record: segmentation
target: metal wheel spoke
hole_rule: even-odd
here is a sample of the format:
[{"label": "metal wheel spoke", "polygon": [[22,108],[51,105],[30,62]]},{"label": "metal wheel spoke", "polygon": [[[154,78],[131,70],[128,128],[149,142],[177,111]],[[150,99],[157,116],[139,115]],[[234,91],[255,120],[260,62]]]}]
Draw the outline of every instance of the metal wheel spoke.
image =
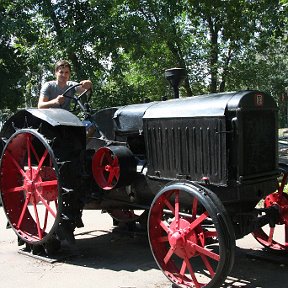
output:
[{"label": "metal wheel spoke", "polygon": [[268,240],[268,244],[269,246],[272,245],[273,241],[274,231],[275,231],[275,227],[270,227],[269,235]]},{"label": "metal wheel spoke", "polygon": [[170,202],[166,197],[163,197],[163,201],[164,203],[171,212],[175,215],[175,211],[174,208]]},{"label": "metal wheel spoke", "polygon": [[10,188],[5,191],[6,193],[15,192],[23,191],[24,189],[24,187],[23,186],[20,186],[16,187]]},{"label": "metal wheel spoke", "polygon": [[114,170],[116,170],[112,168],[109,172],[109,175],[107,181],[107,185],[111,186],[112,183],[114,178],[116,177],[116,174]]},{"label": "metal wheel spoke", "polygon": [[118,167],[118,161],[117,157],[114,157],[112,160],[111,166],[114,167]]},{"label": "metal wheel spoke", "polygon": [[24,216],[25,213],[29,202],[31,197],[31,194],[28,194],[28,196],[26,196],[26,199],[22,208],[22,210],[20,216],[18,220],[16,228],[17,227],[19,229],[22,223]]},{"label": "metal wheel spoke", "polygon": [[180,280],[182,280],[181,283],[183,283],[184,278],[187,267],[186,262],[184,261],[182,261],[182,265],[180,270],[180,274],[182,279]]},{"label": "metal wheel spoke", "polygon": [[[45,210],[44,220],[43,231],[45,231],[47,227],[48,219],[48,214],[49,212],[47,208]],[[50,205],[50,201],[47,201],[48,206],[50,206],[49,203]]]},{"label": "metal wheel spoke", "polygon": [[58,180],[49,180],[47,181],[43,181],[39,183],[37,183],[36,188],[40,187],[51,186],[58,186]]},{"label": "metal wheel spoke", "polygon": [[42,235],[41,227],[39,219],[39,216],[36,203],[35,202],[36,200],[34,195],[34,199],[33,204],[36,221],[36,223],[39,239],[41,240],[43,238]]},{"label": "metal wheel spoke", "polygon": [[192,278],[194,282],[194,284],[196,288],[200,288],[202,286],[198,281],[195,275],[194,271],[190,262],[187,256],[187,254],[184,260],[186,264],[191,277],[192,277]]},{"label": "metal wheel spoke", "polygon": [[30,179],[32,179],[32,169],[31,160],[30,141],[30,135],[27,135],[26,139],[27,151],[27,162],[28,168],[30,172],[29,173]]},{"label": "metal wheel spoke", "polygon": [[193,230],[198,226],[206,219],[208,218],[208,212],[206,211],[203,213],[196,219],[190,224],[188,232],[189,230],[191,231]]},{"label": "metal wheel spoke", "polygon": [[29,145],[35,158],[38,163],[39,163],[40,159],[39,161],[39,157],[34,147],[31,142],[32,141],[29,141]]},{"label": "metal wheel spoke", "polygon": [[192,210],[192,218],[195,219],[196,219],[198,204],[198,198],[194,197],[193,201]]},{"label": "metal wheel spoke", "polygon": [[179,190],[175,192],[175,217],[176,225],[176,229],[179,229]]},{"label": "metal wheel spoke", "polygon": [[211,278],[214,277],[215,273],[215,272],[209,261],[205,255],[202,254],[200,255],[203,262],[205,266],[208,270],[211,276]]},{"label": "metal wheel spoke", "polygon": [[210,258],[214,259],[212,260],[220,261],[220,257],[219,255],[215,253],[210,250],[200,246],[194,243],[192,243],[192,244],[196,250],[197,251],[201,254],[209,257]]},{"label": "metal wheel spoke", "polygon": [[10,152],[6,150],[5,153],[12,161],[12,162],[16,167],[23,177],[26,177],[26,175],[24,171],[20,166],[13,156],[12,156]]},{"label": "metal wheel spoke", "polygon": [[56,210],[56,213],[55,213],[44,198],[43,198],[41,194],[38,193],[38,195],[41,201],[49,212],[50,212],[53,217],[56,218],[57,216],[56,214],[57,212]]},{"label": "metal wheel spoke", "polygon": [[205,231],[204,234],[205,239],[206,238],[210,238],[217,237],[218,236],[217,231]]},{"label": "metal wheel spoke", "polygon": [[171,258],[175,250],[175,248],[174,250],[171,246],[163,260],[165,264],[167,264]]},{"label": "metal wheel spoke", "polygon": [[114,178],[114,174],[111,170],[110,172],[107,180],[107,185],[110,186],[111,186],[112,182]]},{"label": "metal wheel spoke", "polygon": [[34,179],[38,176],[40,169],[41,169],[44,162],[48,154],[48,149],[46,149],[41,158],[39,162],[38,161],[38,165],[37,170],[35,174]]}]

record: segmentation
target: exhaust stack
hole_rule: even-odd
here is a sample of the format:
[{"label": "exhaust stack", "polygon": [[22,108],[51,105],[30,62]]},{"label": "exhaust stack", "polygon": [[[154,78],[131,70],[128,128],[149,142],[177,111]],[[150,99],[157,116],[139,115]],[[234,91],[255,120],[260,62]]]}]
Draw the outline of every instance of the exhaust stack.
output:
[{"label": "exhaust stack", "polygon": [[181,83],[181,81],[185,79],[186,75],[186,72],[184,68],[173,68],[165,70],[165,77],[173,88],[174,94],[174,98],[179,98],[179,87]]}]

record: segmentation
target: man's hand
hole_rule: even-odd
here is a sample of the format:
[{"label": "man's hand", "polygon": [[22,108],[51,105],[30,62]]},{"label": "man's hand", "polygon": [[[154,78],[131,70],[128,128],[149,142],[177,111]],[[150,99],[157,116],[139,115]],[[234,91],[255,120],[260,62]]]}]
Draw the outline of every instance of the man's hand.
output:
[{"label": "man's hand", "polygon": [[55,100],[55,104],[59,105],[59,106],[63,104],[64,104],[65,100],[65,97],[63,95],[59,95],[53,100]]},{"label": "man's hand", "polygon": [[92,89],[92,82],[89,80],[82,80],[80,83],[82,87],[82,88],[87,90]]}]

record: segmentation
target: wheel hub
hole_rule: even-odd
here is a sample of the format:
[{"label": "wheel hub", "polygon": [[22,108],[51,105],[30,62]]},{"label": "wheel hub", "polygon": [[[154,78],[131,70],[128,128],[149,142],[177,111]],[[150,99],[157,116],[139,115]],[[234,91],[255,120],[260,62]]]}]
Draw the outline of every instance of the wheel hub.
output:
[{"label": "wheel hub", "polygon": [[175,231],[177,232],[173,233],[169,240],[169,242],[172,248],[175,250],[177,247],[184,248],[185,242],[186,242],[185,238],[183,234],[183,232],[179,231]]},{"label": "wheel hub", "polygon": [[35,189],[35,186],[33,181],[27,180],[26,179],[26,183],[25,187],[26,185],[26,190],[28,193],[32,193]]},{"label": "wheel hub", "polygon": [[175,254],[179,257],[183,259],[186,257],[190,258],[194,256],[198,255],[194,247],[195,243],[196,245],[198,241],[198,231],[193,230],[188,233],[186,229],[184,229],[190,227],[190,222],[184,219],[179,219],[178,224],[177,226],[176,220],[173,221],[170,226],[170,230],[172,231],[168,236],[168,240],[171,247],[174,251]]},{"label": "wheel hub", "polygon": [[104,169],[106,172],[110,172],[112,169],[111,170],[111,165],[106,165]]},{"label": "wheel hub", "polygon": [[54,170],[50,167],[42,167],[42,168],[39,173],[38,173],[36,168],[26,169],[24,180],[23,187],[26,192],[26,200],[29,196],[30,197],[29,202],[32,204],[36,204],[40,202],[42,197],[47,201],[54,201],[56,200],[58,195],[58,191],[57,186],[53,185],[51,186],[47,185],[42,187],[42,183],[47,180],[56,179],[56,175]]},{"label": "wheel hub", "polygon": [[26,170],[24,180],[23,186],[25,191],[26,191],[26,200],[29,196],[30,197],[29,201],[31,204],[35,204],[39,203],[40,199],[39,194],[43,193],[42,192],[42,187],[38,187],[37,189],[37,183],[40,181],[42,181],[41,177],[37,176],[37,169],[33,168]]}]

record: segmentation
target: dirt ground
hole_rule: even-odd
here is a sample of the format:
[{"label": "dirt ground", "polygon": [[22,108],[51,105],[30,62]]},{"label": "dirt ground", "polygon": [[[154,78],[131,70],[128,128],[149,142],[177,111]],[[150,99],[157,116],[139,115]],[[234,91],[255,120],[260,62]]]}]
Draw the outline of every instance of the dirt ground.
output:
[{"label": "dirt ground", "polygon": [[[10,288],[19,287],[24,288],[37,287],[46,288],[59,287],[64,288],[68,287],[79,288],[99,287],[104,288],[172,288],[171,284],[158,268],[151,254],[146,234],[140,233],[128,233],[125,229],[113,228],[112,220],[108,214],[103,214],[99,211],[84,210],[83,219],[85,227],[76,230],[76,247],[64,247],[57,259],[46,261],[21,254],[21,247],[17,246],[16,237],[12,229],[6,229],[6,218],[2,207],[0,207],[0,275],[1,287]],[[237,241],[237,247],[234,267],[223,287],[230,288],[236,287],[255,288],[288,288],[288,256],[263,254],[260,246],[252,236],[248,236],[243,239]]]}]

